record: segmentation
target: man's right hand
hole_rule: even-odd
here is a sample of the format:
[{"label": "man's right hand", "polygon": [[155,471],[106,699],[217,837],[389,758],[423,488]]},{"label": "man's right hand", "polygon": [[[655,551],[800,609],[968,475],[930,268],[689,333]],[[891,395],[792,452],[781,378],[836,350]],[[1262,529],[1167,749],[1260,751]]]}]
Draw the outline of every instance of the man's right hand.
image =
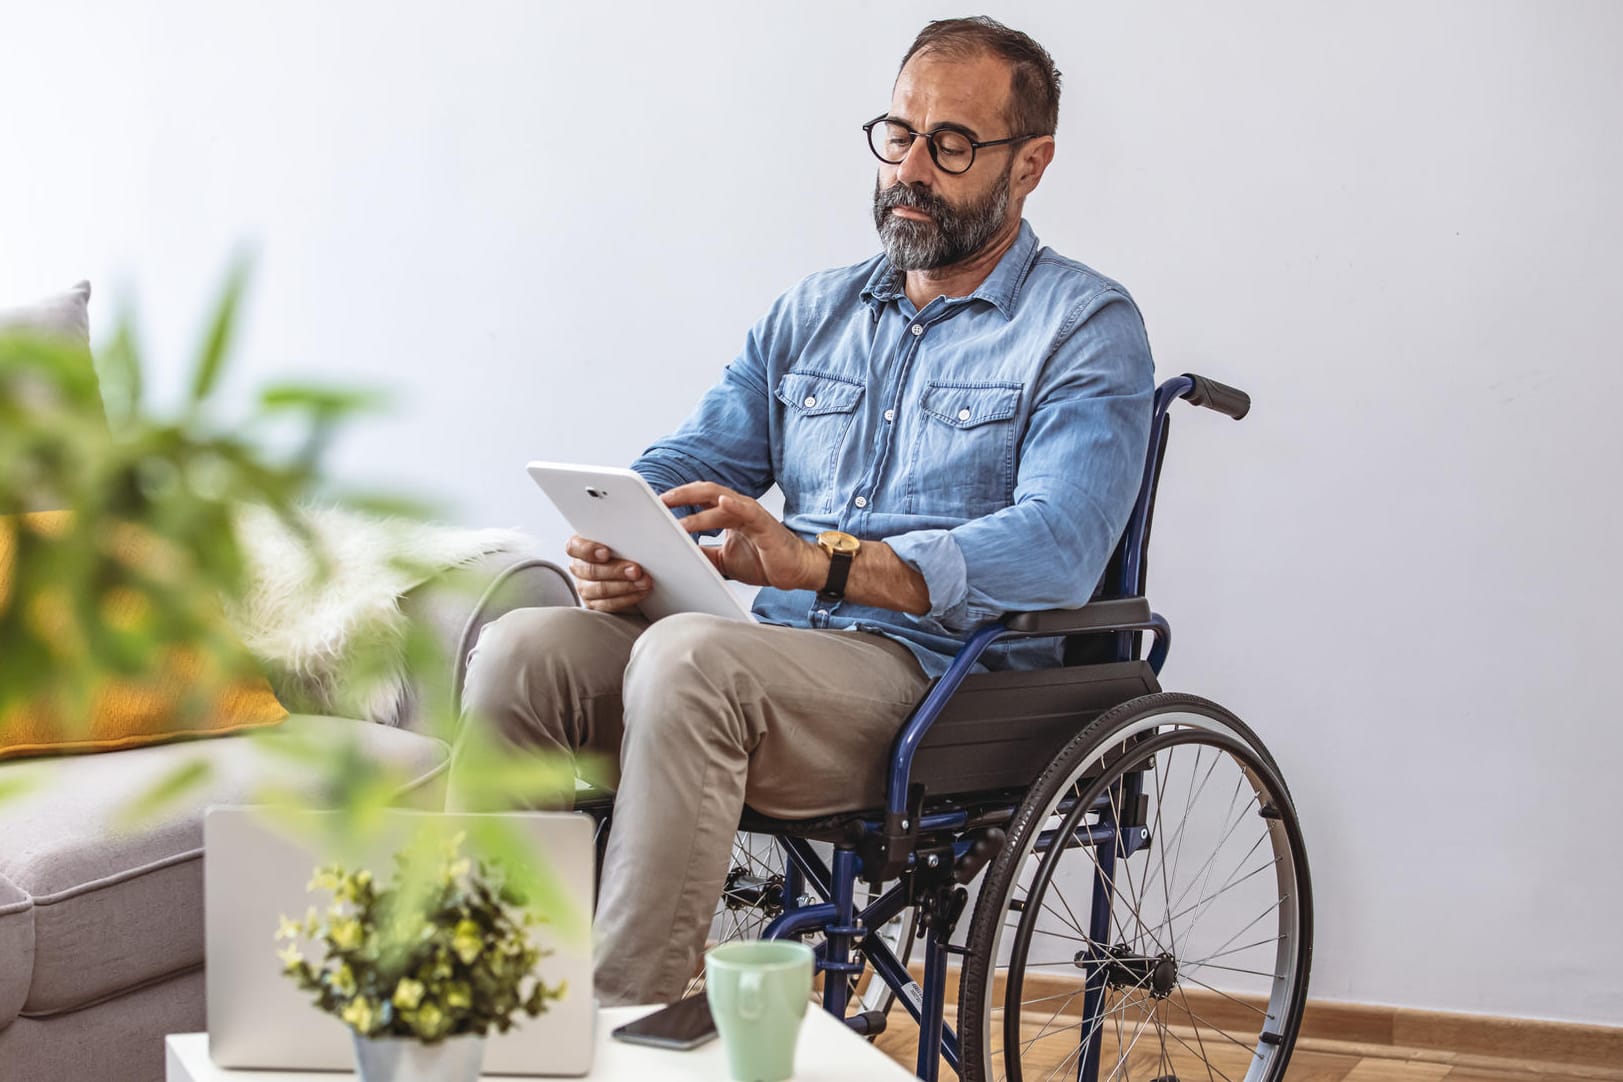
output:
[{"label": "man's right hand", "polygon": [[598,612],[617,613],[635,609],[652,591],[653,583],[641,567],[629,561],[618,559],[608,547],[597,542],[574,535],[566,542],[566,552],[572,557],[570,569],[582,598],[588,608]]}]

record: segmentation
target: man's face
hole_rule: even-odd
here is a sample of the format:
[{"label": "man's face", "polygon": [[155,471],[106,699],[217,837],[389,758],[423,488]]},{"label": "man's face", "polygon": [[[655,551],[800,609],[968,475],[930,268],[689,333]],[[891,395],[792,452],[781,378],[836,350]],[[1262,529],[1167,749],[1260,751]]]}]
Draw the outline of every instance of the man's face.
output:
[{"label": "man's face", "polygon": [[[901,270],[930,270],[961,262],[983,248],[1006,224],[1011,214],[1010,179],[1014,155],[1010,146],[980,149],[969,171],[955,176],[939,169],[932,160],[926,140],[919,137],[899,165],[881,163],[874,193],[874,222],[891,263]],[[1009,67],[992,55],[951,61],[927,53],[914,56],[899,74],[888,115],[923,133],[945,126],[959,129],[976,142],[1022,134],[1007,130],[1006,110],[1011,92]]]}]

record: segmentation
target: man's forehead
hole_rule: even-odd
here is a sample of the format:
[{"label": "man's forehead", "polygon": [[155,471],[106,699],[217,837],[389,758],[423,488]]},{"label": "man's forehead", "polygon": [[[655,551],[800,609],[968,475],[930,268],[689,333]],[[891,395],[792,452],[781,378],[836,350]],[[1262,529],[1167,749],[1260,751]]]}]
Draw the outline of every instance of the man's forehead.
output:
[{"label": "man's forehead", "polygon": [[1012,87],[1011,67],[999,57],[984,53],[960,57],[924,52],[911,58],[900,72],[893,90],[890,113],[919,125],[935,126],[942,123],[968,125],[984,138],[1002,124]]}]

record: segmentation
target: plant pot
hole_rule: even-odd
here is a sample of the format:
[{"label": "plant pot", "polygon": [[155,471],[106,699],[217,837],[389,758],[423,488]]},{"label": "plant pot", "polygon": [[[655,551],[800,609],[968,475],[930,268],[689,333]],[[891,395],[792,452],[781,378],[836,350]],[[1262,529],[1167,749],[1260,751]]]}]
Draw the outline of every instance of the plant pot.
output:
[{"label": "plant pot", "polygon": [[486,1037],[476,1034],[453,1037],[432,1045],[414,1039],[397,1037],[367,1038],[352,1032],[360,1082],[477,1082],[481,1071]]}]

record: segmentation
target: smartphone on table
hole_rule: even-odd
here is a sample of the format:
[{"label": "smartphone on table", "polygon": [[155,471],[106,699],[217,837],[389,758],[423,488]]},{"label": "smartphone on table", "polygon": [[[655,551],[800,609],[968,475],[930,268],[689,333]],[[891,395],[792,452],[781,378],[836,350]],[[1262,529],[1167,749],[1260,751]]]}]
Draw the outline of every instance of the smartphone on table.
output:
[{"label": "smartphone on table", "polygon": [[701,991],[619,1027],[612,1031],[612,1037],[626,1042],[679,1050],[688,1050],[703,1044],[716,1036],[716,1030],[705,993]]}]

